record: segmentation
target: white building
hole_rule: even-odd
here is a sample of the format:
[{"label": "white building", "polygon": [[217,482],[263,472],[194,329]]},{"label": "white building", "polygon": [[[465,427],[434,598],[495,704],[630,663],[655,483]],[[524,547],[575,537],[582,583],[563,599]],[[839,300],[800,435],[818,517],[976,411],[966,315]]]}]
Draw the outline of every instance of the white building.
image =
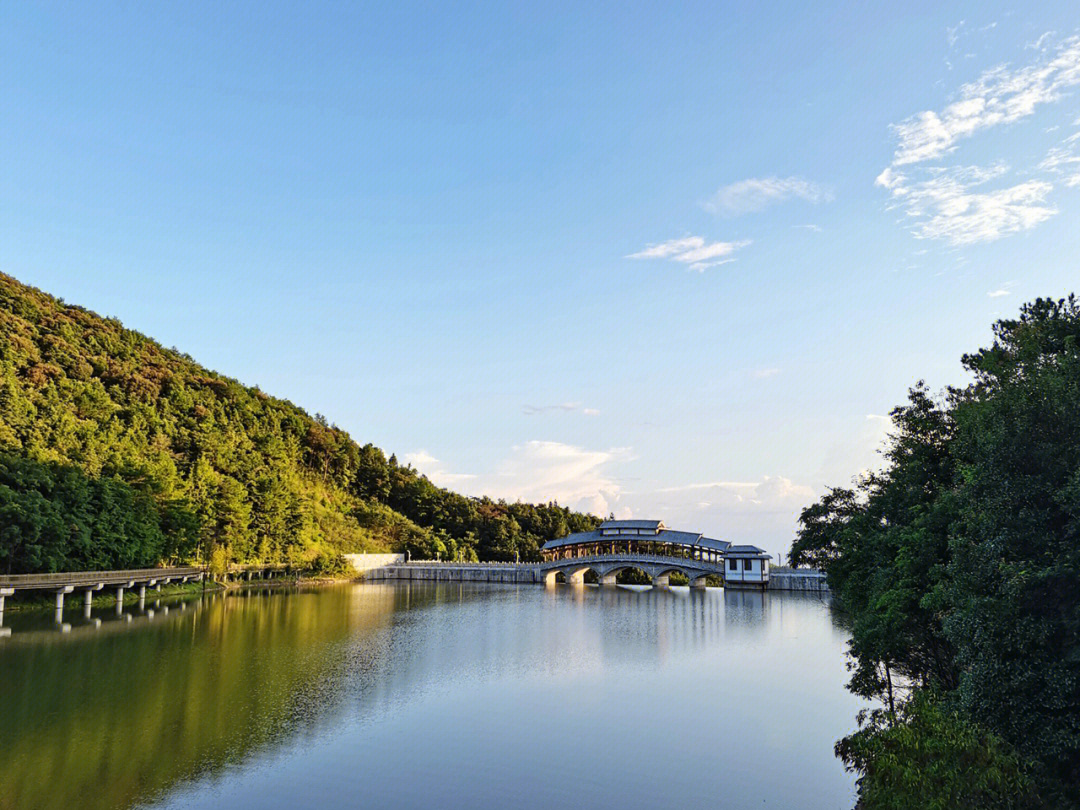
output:
[{"label": "white building", "polygon": [[724,578],[725,586],[744,586],[765,588],[769,580],[769,561],[772,557],[762,549],[752,545],[730,545],[725,552]]}]

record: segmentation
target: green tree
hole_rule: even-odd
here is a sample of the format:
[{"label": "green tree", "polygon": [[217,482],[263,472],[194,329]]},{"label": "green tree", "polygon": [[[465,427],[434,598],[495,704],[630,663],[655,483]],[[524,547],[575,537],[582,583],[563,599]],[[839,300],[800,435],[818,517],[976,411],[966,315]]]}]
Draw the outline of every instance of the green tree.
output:
[{"label": "green tree", "polygon": [[947,710],[927,692],[904,704],[897,717],[879,710],[855,733],[837,744],[837,754],[850,769],[858,772],[859,810],[1015,810],[1038,807],[1034,786],[1016,752],[1000,738],[968,721],[955,711]]}]

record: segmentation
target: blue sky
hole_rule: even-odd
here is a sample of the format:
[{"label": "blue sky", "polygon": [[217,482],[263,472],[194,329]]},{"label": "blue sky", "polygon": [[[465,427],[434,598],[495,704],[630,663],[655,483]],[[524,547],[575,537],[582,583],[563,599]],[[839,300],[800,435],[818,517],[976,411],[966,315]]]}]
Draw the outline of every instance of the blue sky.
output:
[{"label": "blue sky", "polygon": [[877,462],[889,411],[920,377],[936,388],[964,381],[959,356],[989,341],[991,323],[1033,297],[1073,292],[1080,277],[1080,22],[1074,4],[925,3],[892,9],[818,4],[446,4],[126,4],[3,3],[0,55],[0,270],[181,348],[212,368],[305,406],[462,492],[563,503],[604,513],[662,518],[670,525],[786,551],[799,508]]}]

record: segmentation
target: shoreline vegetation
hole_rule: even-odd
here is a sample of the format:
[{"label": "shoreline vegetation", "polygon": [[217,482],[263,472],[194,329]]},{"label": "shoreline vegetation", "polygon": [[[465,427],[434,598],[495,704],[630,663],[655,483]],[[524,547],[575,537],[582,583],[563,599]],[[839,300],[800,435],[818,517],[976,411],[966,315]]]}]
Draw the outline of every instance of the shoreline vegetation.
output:
[{"label": "shoreline vegetation", "polygon": [[0,574],[148,567],[192,562],[219,574],[235,563],[289,563],[331,576],[341,572],[344,553],[408,552],[415,559],[536,560],[545,541],[598,526],[599,519],[552,503],[532,504],[463,496],[436,486],[419,472],[371,444],[361,445],[326,419],[198,365],[191,357],[95,314],[0,274]]},{"label": "shoreline vegetation", "polygon": [[919,808],[1074,808],[1080,806],[1080,306],[1072,296],[1062,300],[1040,299],[1022,307],[1019,319],[996,322],[993,345],[962,357],[972,383],[934,395],[921,381],[910,390],[908,402],[891,411],[893,427],[882,470],[861,476],[852,488],[836,487],[802,512],[790,561],[824,570],[835,601],[851,618],[849,690],[879,705],[859,716],[860,729],[837,744],[836,753],[857,776],[860,810]]}]

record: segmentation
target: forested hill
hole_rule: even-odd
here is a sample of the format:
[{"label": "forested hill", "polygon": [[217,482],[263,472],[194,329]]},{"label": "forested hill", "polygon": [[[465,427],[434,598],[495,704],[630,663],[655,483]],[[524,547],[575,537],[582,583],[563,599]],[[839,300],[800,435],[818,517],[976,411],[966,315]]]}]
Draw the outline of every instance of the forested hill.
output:
[{"label": "forested hill", "polygon": [[408,550],[416,557],[482,559],[535,558],[545,540],[596,526],[596,519],[553,504],[535,505],[470,498],[444,490],[372,445],[359,446],[344,431],[298,407],[215,373],[109,318],[69,305],[0,273],[0,571],[9,573],[130,567],[191,560],[220,568],[230,562],[293,561],[324,570],[339,565],[341,552]]}]

